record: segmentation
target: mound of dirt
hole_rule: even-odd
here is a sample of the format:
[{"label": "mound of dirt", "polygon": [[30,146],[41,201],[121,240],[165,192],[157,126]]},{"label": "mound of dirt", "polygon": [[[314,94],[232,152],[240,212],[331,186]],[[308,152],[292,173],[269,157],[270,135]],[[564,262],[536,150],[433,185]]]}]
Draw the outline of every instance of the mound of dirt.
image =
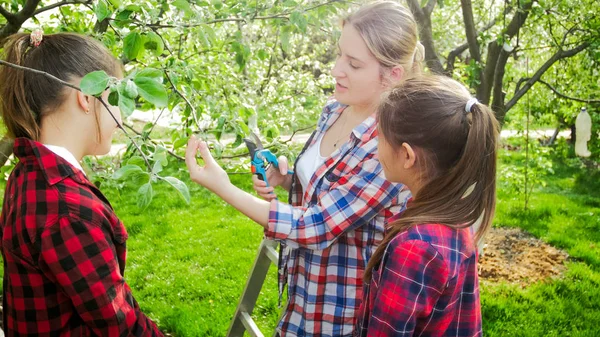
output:
[{"label": "mound of dirt", "polygon": [[568,257],[567,253],[548,244],[519,229],[509,228],[493,228],[485,238],[486,245],[480,258],[479,275],[481,280],[492,282],[506,281],[524,286],[549,278],[561,277],[566,269],[564,264]]}]

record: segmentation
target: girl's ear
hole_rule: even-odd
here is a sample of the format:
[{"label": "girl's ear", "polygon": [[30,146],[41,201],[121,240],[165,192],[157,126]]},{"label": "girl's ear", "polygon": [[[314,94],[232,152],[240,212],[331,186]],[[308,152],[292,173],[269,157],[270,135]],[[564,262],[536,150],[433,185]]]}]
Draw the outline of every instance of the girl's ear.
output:
[{"label": "girl's ear", "polygon": [[401,155],[405,158],[401,158],[404,160],[404,169],[408,169],[413,168],[416,162],[416,155],[414,150],[408,143],[404,143],[403,142],[401,150],[402,148]]},{"label": "girl's ear", "polygon": [[83,111],[87,114],[89,113],[91,104],[90,100],[91,100],[90,96],[78,91],[77,94],[77,100],[79,105]]}]

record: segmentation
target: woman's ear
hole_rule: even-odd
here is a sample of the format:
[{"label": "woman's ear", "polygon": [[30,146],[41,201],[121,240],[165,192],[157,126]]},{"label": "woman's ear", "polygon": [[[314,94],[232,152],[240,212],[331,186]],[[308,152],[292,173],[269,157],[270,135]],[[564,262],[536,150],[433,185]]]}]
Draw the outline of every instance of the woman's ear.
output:
[{"label": "woman's ear", "polygon": [[404,169],[409,169],[415,166],[416,160],[416,154],[413,148],[407,143],[403,143],[402,146],[401,150],[401,154],[403,157],[404,165]]},{"label": "woman's ear", "polygon": [[405,71],[403,66],[399,65],[393,67],[389,73],[389,81],[391,88],[399,83],[400,83],[404,76]]},{"label": "woman's ear", "polygon": [[92,103],[90,102],[91,98],[90,96],[78,91],[77,94],[77,98],[78,104],[85,113],[88,114],[90,110]]}]

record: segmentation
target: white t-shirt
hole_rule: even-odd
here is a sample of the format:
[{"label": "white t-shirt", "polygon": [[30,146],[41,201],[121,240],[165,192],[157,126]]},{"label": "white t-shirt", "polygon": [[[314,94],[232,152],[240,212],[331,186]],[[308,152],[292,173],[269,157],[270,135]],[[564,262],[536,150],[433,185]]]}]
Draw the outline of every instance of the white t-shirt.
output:
[{"label": "white t-shirt", "polygon": [[323,136],[321,135],[317,141],[303,153],[298,162],[296,166],[296,173],[300,181],[303,191],[306,191],[311,178],[314,174],[319,166],[320,166],[325,162],[326,158],[320,155],[320,149],[321,143]]},{"label": "white t-shirt", "polygon": [[80,164],[74,156],[70,151],[63,147],[53,145],[49,145],[45,144],[43,145],[60,157],[64,159],[70,163],[73,166],[85,173],[85,172]]}]

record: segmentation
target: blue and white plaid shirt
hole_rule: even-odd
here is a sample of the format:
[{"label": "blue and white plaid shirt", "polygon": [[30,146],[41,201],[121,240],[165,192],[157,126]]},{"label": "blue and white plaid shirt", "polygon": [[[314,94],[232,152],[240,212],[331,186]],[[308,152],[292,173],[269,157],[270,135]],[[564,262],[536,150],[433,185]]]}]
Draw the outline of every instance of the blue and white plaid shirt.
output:
[{"label": "blue and white plaid shirt", "polygon": [[[331,154],[311,178],[306,191],[302,190],[298,177],[294,174],[288,205],[276,200],[272,201],[268,227],[265,231],[265,236],[282,242],[280,265],[280,290],[287,280],[288,288],[288,302],[285,313],[278,327],[281,336],[351,336],[359,307],[363,296],[362,281],[364,270],[371,255],[383,238],[384,226],[387,220],[404,209],[410,193],[403,185],[391,183],[385,179],[382,167],[377,158],[377,124],[374,114],[354,129],[348,142]],[[300,155],[311,146],[333,125],[347,106],[331,101],[324,109],[315,131]]]}]

